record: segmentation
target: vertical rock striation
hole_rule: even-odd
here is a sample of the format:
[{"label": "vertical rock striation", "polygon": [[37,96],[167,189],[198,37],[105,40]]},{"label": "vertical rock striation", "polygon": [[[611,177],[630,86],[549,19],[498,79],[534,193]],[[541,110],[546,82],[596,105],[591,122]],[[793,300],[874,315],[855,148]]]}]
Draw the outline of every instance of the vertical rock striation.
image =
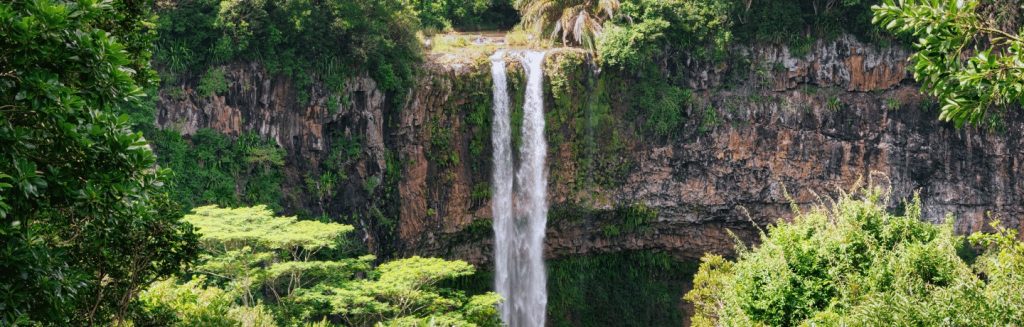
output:
[{"label": "vertical rock striation", "polygon": [[[957,232],[967,233],[981,229],[993,218],[1018,229],[1024,216],[1024,181],[1019,177],[1024,156],[1024,117],[1014,110],[999,130],[959,129],[938,121],[934,103],[917,94],[917,87],[905,74],[906,49],[869,47],[848,36],[816,44],[806,56],[795,56],[782,46],[747,47],[735,50],[751,60],[749,68],[691,63],[688,84],[696,91],[684,124],[672,139],[644,138],[641,125],[622,125],[621,154],[630,169],[612,183],[597,185],[570,182],[581,176],[608,172],[578,163],[572,123],[580,118],[555,109],[547,114],[554,119],[566,113],[566,120],[549,124],[548,172],[551,177],[547,199],[551,204],[545,250],[546,257],[615,251],[655,249],[692,260],[705,252],[731,253],[733,241],[727,230],[746,240],[754,240],[758,226],[789,216],[789,202],[806,207],[860,179],[890,185],[896,200],[920,194],[927,219],[938,222],[953,214]],[[393,245],[399,254],[437,255],[488,264],[492,257],[490,193],[492,148],[490,140],[491,77],[487,58],[428,58],[415,88],[409,91],[401,108],[393,108],[371,79],[351,79],[331,109],[331,94],[314,85],[309,91],[310,104],[296,105],[296,93],[288,79],[269,76],[257,64],[228,65],[229,90],[224,96],[200,97],[187,84],[161,90],[156,125],[190,134],[201,128],[213,128],[230,135],[252,130],[277,141],[288,152],[284,206],[294,212],[316,210],[301,181],[308,172],[318,170],[333,142],[330,135],[357,135],[365,143],[348,179],[326,209],[334,217],[359,213],[364,222],[370,219],[368,204],[380,194],[364,191],[363,182],[382,175],[392,161],[399,169],[393,240],[378,240]],[[657,214],[640,228],[624,229],[613,212],[618,206],[641,204]],[[633,120],[628,96],[616,96],[608,104],[616,123]],[[563,50],[550,53],[546,70],[558,66],[575,53]],[[521,93],[523,77],[509,69],[510,93]],[[546,100],[554,100],[551,81],[545,81]],[[728,74],[741,74],[741,79],[726,79]],[[481,103],[485,119],[478,119]]]}]

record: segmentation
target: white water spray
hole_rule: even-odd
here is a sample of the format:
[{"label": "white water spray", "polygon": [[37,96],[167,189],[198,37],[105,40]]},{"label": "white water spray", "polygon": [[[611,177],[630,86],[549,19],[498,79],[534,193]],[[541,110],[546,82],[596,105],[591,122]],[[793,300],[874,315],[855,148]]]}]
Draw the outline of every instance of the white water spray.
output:
[{"label": "white water spray", "polygon": [[493,209],[495,238],[495,260],[496,290],[506,300],[501,306],[502,320],[511,327],[544,327],[547,300],[546,277],[543,259],[543,242],[547,217],[547,179],[545,167],[546,149],[543,103],[543,52],[523,52],[521,60],[527,77],[519,168],[515,176],[516,194],[515,209],[513,213],[513,170],[509,121],[509,104],[504,53],[500,51],[491,57],[494,99],[494,117],[492,131],[494,146],[494,180]]},{"label": "white water spray", "polygon": [[[495,289],[502,296],[507,299],[511,293],[509,270],[509,249],[511,245],[510,233],[514,231],[512,211],[513,169],[510,130],[509,97],[507,87],[506,64],[504,58],[504,51],[499,51],[491,57],[491,70],[493,82],[493,111],[492,132],[493,154],[493,187],[492,204],[493,226],[495,233]],[[509,305],[502,305],[502,317],[503,321],[509,322],[509,311],[504,309]]]}]

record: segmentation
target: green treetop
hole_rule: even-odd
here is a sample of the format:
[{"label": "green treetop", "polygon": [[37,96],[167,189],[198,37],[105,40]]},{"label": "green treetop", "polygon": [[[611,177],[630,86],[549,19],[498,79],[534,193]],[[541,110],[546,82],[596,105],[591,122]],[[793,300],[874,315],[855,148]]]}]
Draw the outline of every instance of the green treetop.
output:
[{"label": "green treetop", "polygon": [[135,322],[181,326],[199,324],[215,326],[259,326],[290,325],[317,322],[321,325],[341,321],[347,326],[401,325],[468,326],[499,326],[496,307],[500,297],[493,293],[473,296],[438,286],[440,282],[474,273],[474,267],[466,262],[416,257],[389,262],[373,268],[374,257],[369,255],[353,258],[337,258],[342,251],[339,241],[354,228],[347,225],[276,216],[264,206],[231,209],[208,206],[197,208],[182,219],[196,225],[204,253],[201,264],[192,272],[195,279],[184,283],[171,279],[154,283],[141,297],[147,308],[135,318]]},{"label": "green treetop", "polygon": [[269,250],[283,250],[289,253],[302,254],[303,258],[293,256],[294,260],[305,259],[324,248],[335,248],[340,237],[354,230],[353,226],[334,223],[326,223],[308,220],[299,220],[295,217],[276,217],[264,204],[259,206],[228,209],[215,206],[206,206],[193,209],[192,214],[187,215],[182,219],[194,225],[202,236],[200,240],[208,251],[237,250],[247,246],[253,246]]}]

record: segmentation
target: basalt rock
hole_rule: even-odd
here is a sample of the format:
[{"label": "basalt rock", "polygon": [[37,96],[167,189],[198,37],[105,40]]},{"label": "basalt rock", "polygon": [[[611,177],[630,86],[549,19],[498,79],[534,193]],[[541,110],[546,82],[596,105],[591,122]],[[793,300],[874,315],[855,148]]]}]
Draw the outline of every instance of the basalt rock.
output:
[{"label": "basalt rock", "polygon": [[[694,100],[685,110],[686,122],[668,137],[650,137],[634,117],[628,97],[612,97],[610,113],[621,125],[617,154],[628,168],[612,182],[579,183],[593,175],[607,175],[607,169],[581,164],[580,131],[571,125],[582,116],[552,108],[549,113],[549,193],[552,209],[546,241],[548,258],[628,250],[666,251],[681,259],[696,259],[706,252],[732,254],[735,239],[754,241],[759,229],[778,219],[791,217],[791,204],[803,207],[829,202],[825,198],[860,181],[891,188],[894,210],[900,210],[901,202],[919,194],[927,221],[941,222],[953,216],[958,233],[982,230],[991,219],[1002,219],[1010,227],[1019,228],[1024,210],[1024,182],[1017,175],[1024,160],[1024,117],[1012,111],[998,130],[954,127],[938,121],[934,103],[920,94],[905,70],[907,50],[900,48],[876,48],[845,36],[833,41],[819,41],[802,57],[781,46],[751,46],[736,51],[749,58],[750,68],[694,63],[687,69]],[[492,257],[488,192],[490,177],[490,77],[486,57],[466,59],[429,55],[414,88],[404,95],[404,104],[397,109],[369,78],[354,78],[336,95],[317,85],[297,91],[287,78],[270,76],[256,64],[226,66],[230,88],[224,95],[201,97],[185,83],[178,93],[162,90],[156,125],[189,134],[205,127],[233,135],[252,130],[287,149],[286,211],[320,213],[302,179],[319,169],[336,135],[358,136],[364,142],[359,161],[350,165],[350,177],[325,207],[326,214],[336,217],[358,215],[362,229],[380,228],[369,208],[386,190],[365,188],[366,180],[383,179],[389,163],[399,166],[400,178],[397,182],[393,231],[366,233],[372,250],[395,249],[393,255],[434,255],[486,264]],[[587,59],[574,51],[550,51],[546,73],[549,105],[587,103],[586,97],[559,102],[551,85],[557,75],[587,86],[595,77]],[[636,204],[657,212],[653,219],[624,225],[616,215],[601,214]],[[522,71],[513,60],[510,70],[511,91],[522,93],[515,74]],[[308,93],[309,104],[297,104],[298,92]],[[741,71],[742,78],[730,80],[722,76]],[[580,69],[580,74],[565,74],[557,69]],[[613,135],[594,135],[605,140]]]}]

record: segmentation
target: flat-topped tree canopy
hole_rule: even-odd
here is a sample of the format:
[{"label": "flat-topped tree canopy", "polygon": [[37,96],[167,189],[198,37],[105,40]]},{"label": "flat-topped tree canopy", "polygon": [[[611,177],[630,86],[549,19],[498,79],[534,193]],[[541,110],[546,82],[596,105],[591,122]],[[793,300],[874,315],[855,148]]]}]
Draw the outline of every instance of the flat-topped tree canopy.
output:
[{"label": "flat-topped tree canopy", "polygon": [[336,247],[340,237],[354,230],[351,225],[305,220],[299,220],[294,216],[288,217],[276,216],[264,205],[240,208],[221,208],[215,205],[194,208],[191,214],[182,218],[197,228],[202,235],[200,240],[206,248],[222,248],[230,250],[250,246],[262,247],[269,250],[293,250],[299,248],[314,252],[319,249]]}]

